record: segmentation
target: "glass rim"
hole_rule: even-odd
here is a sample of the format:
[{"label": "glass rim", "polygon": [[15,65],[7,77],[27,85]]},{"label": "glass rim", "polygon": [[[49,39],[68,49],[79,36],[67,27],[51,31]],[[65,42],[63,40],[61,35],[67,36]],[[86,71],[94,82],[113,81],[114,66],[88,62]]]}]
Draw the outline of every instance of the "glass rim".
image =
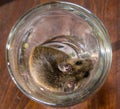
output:
[{"label": "glass rim", "polygon": [[[54,4],[59,4],[57,5],[61,4],[73,6],[77,7],[81,10],[89,14],[96,19],[98,23],[99,23],[103,30],[105,35],[107,35],[108,37],[109,39],[109,34],[108,33],[103,24],[99,19],[99,18],[95,16],[92,12],[81,6],[70,2],[58,1],[54,1],[56,2],[50,2],[39,5],[29,10],[23,15],[21,16],[13,26],[9,34],[8,39],[6,45],[6,57],[7,67],[10,75],[13,81],[20,90],[22,92],[29,98],[40,103],[51,106],[56,106],[60,107],[58,106],[67,107],[65,106],[67,105],[62,104],[58,105],[60,104],[54,104],[46,102],[35,97],[30,94],[23,88],[22,87],[19,83],[14,76],[14,72],[13,74],[12,69],[10,65],[9,52],[9,51],[11,40],[13,37],[13,35],[12,35],[15,31],[17,26],[19,26],[19,25],[22,20],[23,19],[30,14],[35,10],[40,9],[38,8]],[[94,93],[100,88],[106,79],[110,69],[112,60],[112,49],[109,49],[107,52],[109,52],[110,55],[109,60],[110,58],[108,68],[104,76],[101,80],[102,80],[101,84],[100,84],[99,88],[98,88],[97,84],[94,88],[92,87],[93,92],[90,91],[87,95],[88,96],[84,96],[82,99],[82,100],[77,101],[73,101],[72,104],[68,105],[67,106],[71,106],[72,105],[77,104],[85,100],[89,96]],[[109,44],[107,45],[111,48],[111,45]],[[109,40],[108,38],[108,42],[110,42],[110,38]]]}]

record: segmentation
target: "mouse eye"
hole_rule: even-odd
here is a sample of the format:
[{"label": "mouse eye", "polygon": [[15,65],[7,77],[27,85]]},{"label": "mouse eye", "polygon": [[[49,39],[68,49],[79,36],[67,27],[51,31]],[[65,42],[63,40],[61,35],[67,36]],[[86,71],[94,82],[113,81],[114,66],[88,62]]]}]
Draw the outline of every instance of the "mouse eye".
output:
[{"label": "mouse eye", "polygon": [[91,72],[87,71],[84,76],[84,78],[86,78],[91,74],[89,73]]},{"label": "mouse eye", "polygon": [[77,65],[81,65],[82,63],[82,61],[80,60],[75,63]]}]

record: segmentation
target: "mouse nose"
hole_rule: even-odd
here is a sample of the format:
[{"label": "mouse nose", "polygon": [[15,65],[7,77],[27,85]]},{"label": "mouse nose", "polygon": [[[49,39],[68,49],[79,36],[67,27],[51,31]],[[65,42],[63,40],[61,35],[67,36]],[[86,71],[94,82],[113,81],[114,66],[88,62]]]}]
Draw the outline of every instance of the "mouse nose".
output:
[{"label": "mouse nose", "polygon": [[90,59],[86,59],[86,60],[89,64],[90,70],[94,69],[93,68],[93,64],[94,65],[92,60]]}]

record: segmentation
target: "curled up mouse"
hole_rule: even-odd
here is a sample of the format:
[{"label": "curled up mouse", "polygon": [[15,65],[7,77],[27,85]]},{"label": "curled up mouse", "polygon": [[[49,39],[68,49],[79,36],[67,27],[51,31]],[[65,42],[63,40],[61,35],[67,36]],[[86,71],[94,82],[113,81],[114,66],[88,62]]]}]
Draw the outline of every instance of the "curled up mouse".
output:
[{"label": "curled up mouse", "polygon": [[80,87],[81,83],[82,80],[89,77],[92,69],[93,69],[93,65],[91,60],[89,59],[84,59],[76,58],[74,59],[72,58],[67,54],[62,51],[56,49],[51,47],[43,46],[36,46],[32,51],[29,60],[29,66],[30,74],[34,81],[41,86],[46,89],[51,91],[56,92],[60,91],[68,93],[73,91]]}]

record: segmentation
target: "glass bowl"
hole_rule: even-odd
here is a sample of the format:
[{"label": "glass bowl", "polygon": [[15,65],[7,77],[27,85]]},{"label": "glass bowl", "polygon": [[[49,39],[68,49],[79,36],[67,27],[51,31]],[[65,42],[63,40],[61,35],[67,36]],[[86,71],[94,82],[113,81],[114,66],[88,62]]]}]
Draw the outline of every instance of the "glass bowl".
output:
[{"label": "glass bowl", "polygon": [[8,40],[6,46],[6,56],[7,64],[10,75],[12,79],[20,90],[27,96],[32,99],[40,103],[52,106],[60,106],[60,107],[73,105],[81,102],[88,98],[91,95],[96,92],[96,90],[100,88],[104,82],[108,74],[111,64],[112,57],[112,53],[111,46],[108,33],[100,20],[88,10],[76,4],[71,3],[67,2],[51,2],[36,7],[32,9],[19,19],[13,27],[9,35]]}]

